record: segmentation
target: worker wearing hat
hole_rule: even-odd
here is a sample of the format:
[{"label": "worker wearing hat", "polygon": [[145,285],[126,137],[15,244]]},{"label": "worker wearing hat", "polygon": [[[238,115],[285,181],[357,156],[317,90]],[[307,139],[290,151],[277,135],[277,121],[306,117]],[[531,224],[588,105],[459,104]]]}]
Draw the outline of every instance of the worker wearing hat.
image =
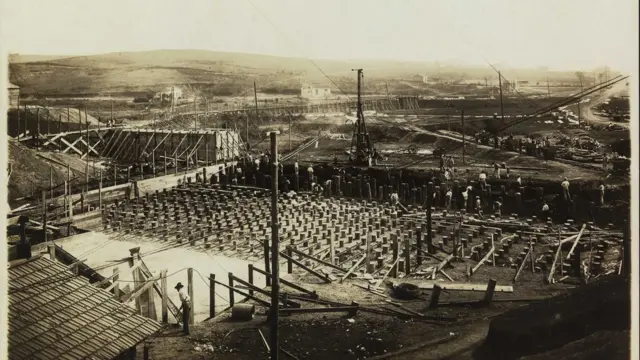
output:
[{"label": "worker wearing hat", "polygon": [[183,332],[185,335],[189,335],[190,331],[189,330],[189,324],[191,308],[191,300],[188,294],[186,294],[183,290],[184,287],[179,281],[175,287],[178,292],[179,297],[181,302],[181,306],[179,310],[183,311],[182,312]]}]

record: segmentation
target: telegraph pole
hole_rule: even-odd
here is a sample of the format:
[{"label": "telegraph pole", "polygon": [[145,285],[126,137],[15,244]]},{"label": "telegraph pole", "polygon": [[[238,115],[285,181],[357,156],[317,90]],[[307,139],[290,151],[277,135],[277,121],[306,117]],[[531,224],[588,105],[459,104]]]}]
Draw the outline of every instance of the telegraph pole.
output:
[{"label": "telegraph pole", "polygon": [[502,79],[501,74],[502,73],[498,72],[499,78],[499,87],[500,101],[501,117],[503,124],[504,122],[504,115],[503,100],[502,83]]},{"label": "telegraph pole", "polygon": [[292,116],[293,115],[289,114],[289,151],[291,151],[292,147],[292,143],[291,139],[292,135],[291,130],[292,132]]},{"label": "telegraph pole", "polygon": [[[578,107],[578,127],[582,126],[581,125],[581,106],[582,98],[579,98]],[[583,85],[583,80],[581,75],[580,79],[581,93],[584,92]]]},{"label": "telegraph pole", "polygon": [[464,109],[462,109],[461,112],[461,116],[462,136],[462,144],[463,142],[462,151],[462,164],[465,164],[465,150],[466,152],[465,145],[465,138],[464,113]]},{"label": "telegraph pole", "polygon": [[[258,108],[257,89],[256,83],[254,80],[254,97],[255,107],[256,119],[256,123],[258,120]],[[249,145],[249,136],[248,117],[248,113],[247,115],[246,135],[247,141],[247,145]]]},{"label": "telegraph pole", "polygon": [[547,76],[547,82],[548,98],[552,97],[550,95],[550,90],[549,79]]},{"label": "telegraph pole", "polygon": [[271,145],[271,162],[272,182],[271,205],[271,228],[272,232],[271,257],[271,297],[270,320],[270,350],[271,360],[278,360],[279,352],[278,332],[279,312],[279,256],[278,207],[278,169],[277,138],[277,132],[274,131],[270,133]]}]

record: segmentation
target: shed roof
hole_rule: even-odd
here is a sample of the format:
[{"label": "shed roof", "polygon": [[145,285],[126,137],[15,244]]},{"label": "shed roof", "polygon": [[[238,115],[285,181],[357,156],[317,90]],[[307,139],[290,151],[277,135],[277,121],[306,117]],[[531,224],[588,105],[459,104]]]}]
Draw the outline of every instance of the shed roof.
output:
[{"label": "shed roof", "polygon": [[73,275],[66,266],[41,256],[37,256],[29,260],[10,263],[9,272],[9,359],[17,359],[112,359],[145,339],[161,330],[163,326],[158,322],[136,314],[134,309],[114,299],[112,294],[91,284],[84,278]]}]

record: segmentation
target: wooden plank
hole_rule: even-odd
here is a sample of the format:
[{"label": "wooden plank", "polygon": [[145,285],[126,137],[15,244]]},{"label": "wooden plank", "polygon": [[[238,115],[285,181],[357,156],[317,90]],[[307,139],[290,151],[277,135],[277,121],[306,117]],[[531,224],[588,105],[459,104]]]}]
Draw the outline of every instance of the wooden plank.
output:
[{"label": "wooden plank", "polygon": [[531,246],[529,250],[526,254],[514,277],[513,281],[515,282],[519,276],[521,272],[524,268],[527,262],[527,259],[531,256],[533,248]]},{"label": "wooden plank", "polygon": [[342,272],[345,273],[348,271],[338,266],[334,265],[330,263],[314,257],[298,250],[292,247],[292,251],[297,254],[308,259],[312,260],[329,267]]},{"label": "wooden plank", "polygon": [[571,256],[577,245],[581,237],[586,226],[586,224],[583,224],[581,229],[578,234],[577,234],[574,242],[566,258],[568,260]]},{"label": "wooden plank", "polygon": [[400,257],[398,257],[392,264],[390,268],[386,271],[382,278],[379,279],[374,286],[374,289],[377,289],[383,282],[387,277],[391,271],[395,266],[400,259]]},{"label": "wooden plank", "polygon": [[553,281],[553,277],[554,275],[557,262],[560,257],[560,253],[562,248],[562,244],[559,244],[557,249],[556,252],[549,274],[547,279],[549,283],[552,283]]},{"label": "wooden plank", "polygon": [[[433,285],[439,285],[443,290],[462,291],[486,291],[487,287],[487,284],[468,283],[464,283],[440,281],[426,280],[419,280],[403,279],[400,281],[393,281],[393,287],[402,283],[407,283],[412,284],[417,286],[421,289],[431,290],[433,287]],[[508,293],[512,293],[514,290],[513,286],[501,285],[496,285],[495,291],[500,292]]]},{"label": "wooden plank", "polygon": [[147,280],[144,284],[135,289],[127,296],[125,298],[122,303],[127,303],[132,301],[136,299],[146,291],[153,287],[156,283],[157,281],[161,279],[161,275],[157,275],[151,279]]},{"label": "wooden plank", "polygon": [[489,251],[481,261],[472,269],[471,274],[471,275],[476,272],[479,267],[483,265],[494,252],[495,250],[495,248],[493,248],[489,250]]},{"label": "wooden plank", "polygon": [[[367,256],[366,254],[362,256],[362,257],[352,268],[348,270],[346,274],[341,278],[340,282],[342,282],[350,276],[360,265],[365,259]],[[399,256],[398,259],[400,258]],[[393,267],[392,268],[393,270]]]}]

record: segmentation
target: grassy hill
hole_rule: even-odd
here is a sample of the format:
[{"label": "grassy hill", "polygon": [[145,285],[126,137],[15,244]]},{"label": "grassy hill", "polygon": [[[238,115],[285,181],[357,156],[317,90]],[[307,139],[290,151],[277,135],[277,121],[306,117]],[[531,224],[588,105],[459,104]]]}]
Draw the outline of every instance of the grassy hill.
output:
[{"label": "grassy hill", "polygon": [[[261,88],[269,89],[275,93],[297,90],[303,84],[333,87],[336,92],[338,87],[349,93],[355,92],[355,74],[350,70],[357,67],[365,69],[365,85],[368,92],[385,93],[387,85],[392,93],[395,87],[407,86],[401,81],[414,80],[420,74],[455,80],[465,78],[483,79],[495,77],[495,73],[489,67],[449,66],[433,63],[363,60],[317,60],[312,62],[307,59],[240,53],[219,52],[199,50],[157,50],[155,51],[111,53],[98,55],[69,57],[51,56],[11,55],[11,82],[21,86],[25,94],[36,92],[50,96],[66,96],[78,94],[93,94],[106,93],[133,94],[164,89],[168,85],[189,85],[204,93],[212,95],[237,95],[252,89],[255,80]],[[541,76],[537,70],[508,70],[509,75],[517,78]],[[569,79],[576,77],[571,73],[553,75]],[[328,80],[318,67],[333,80]]]}]

